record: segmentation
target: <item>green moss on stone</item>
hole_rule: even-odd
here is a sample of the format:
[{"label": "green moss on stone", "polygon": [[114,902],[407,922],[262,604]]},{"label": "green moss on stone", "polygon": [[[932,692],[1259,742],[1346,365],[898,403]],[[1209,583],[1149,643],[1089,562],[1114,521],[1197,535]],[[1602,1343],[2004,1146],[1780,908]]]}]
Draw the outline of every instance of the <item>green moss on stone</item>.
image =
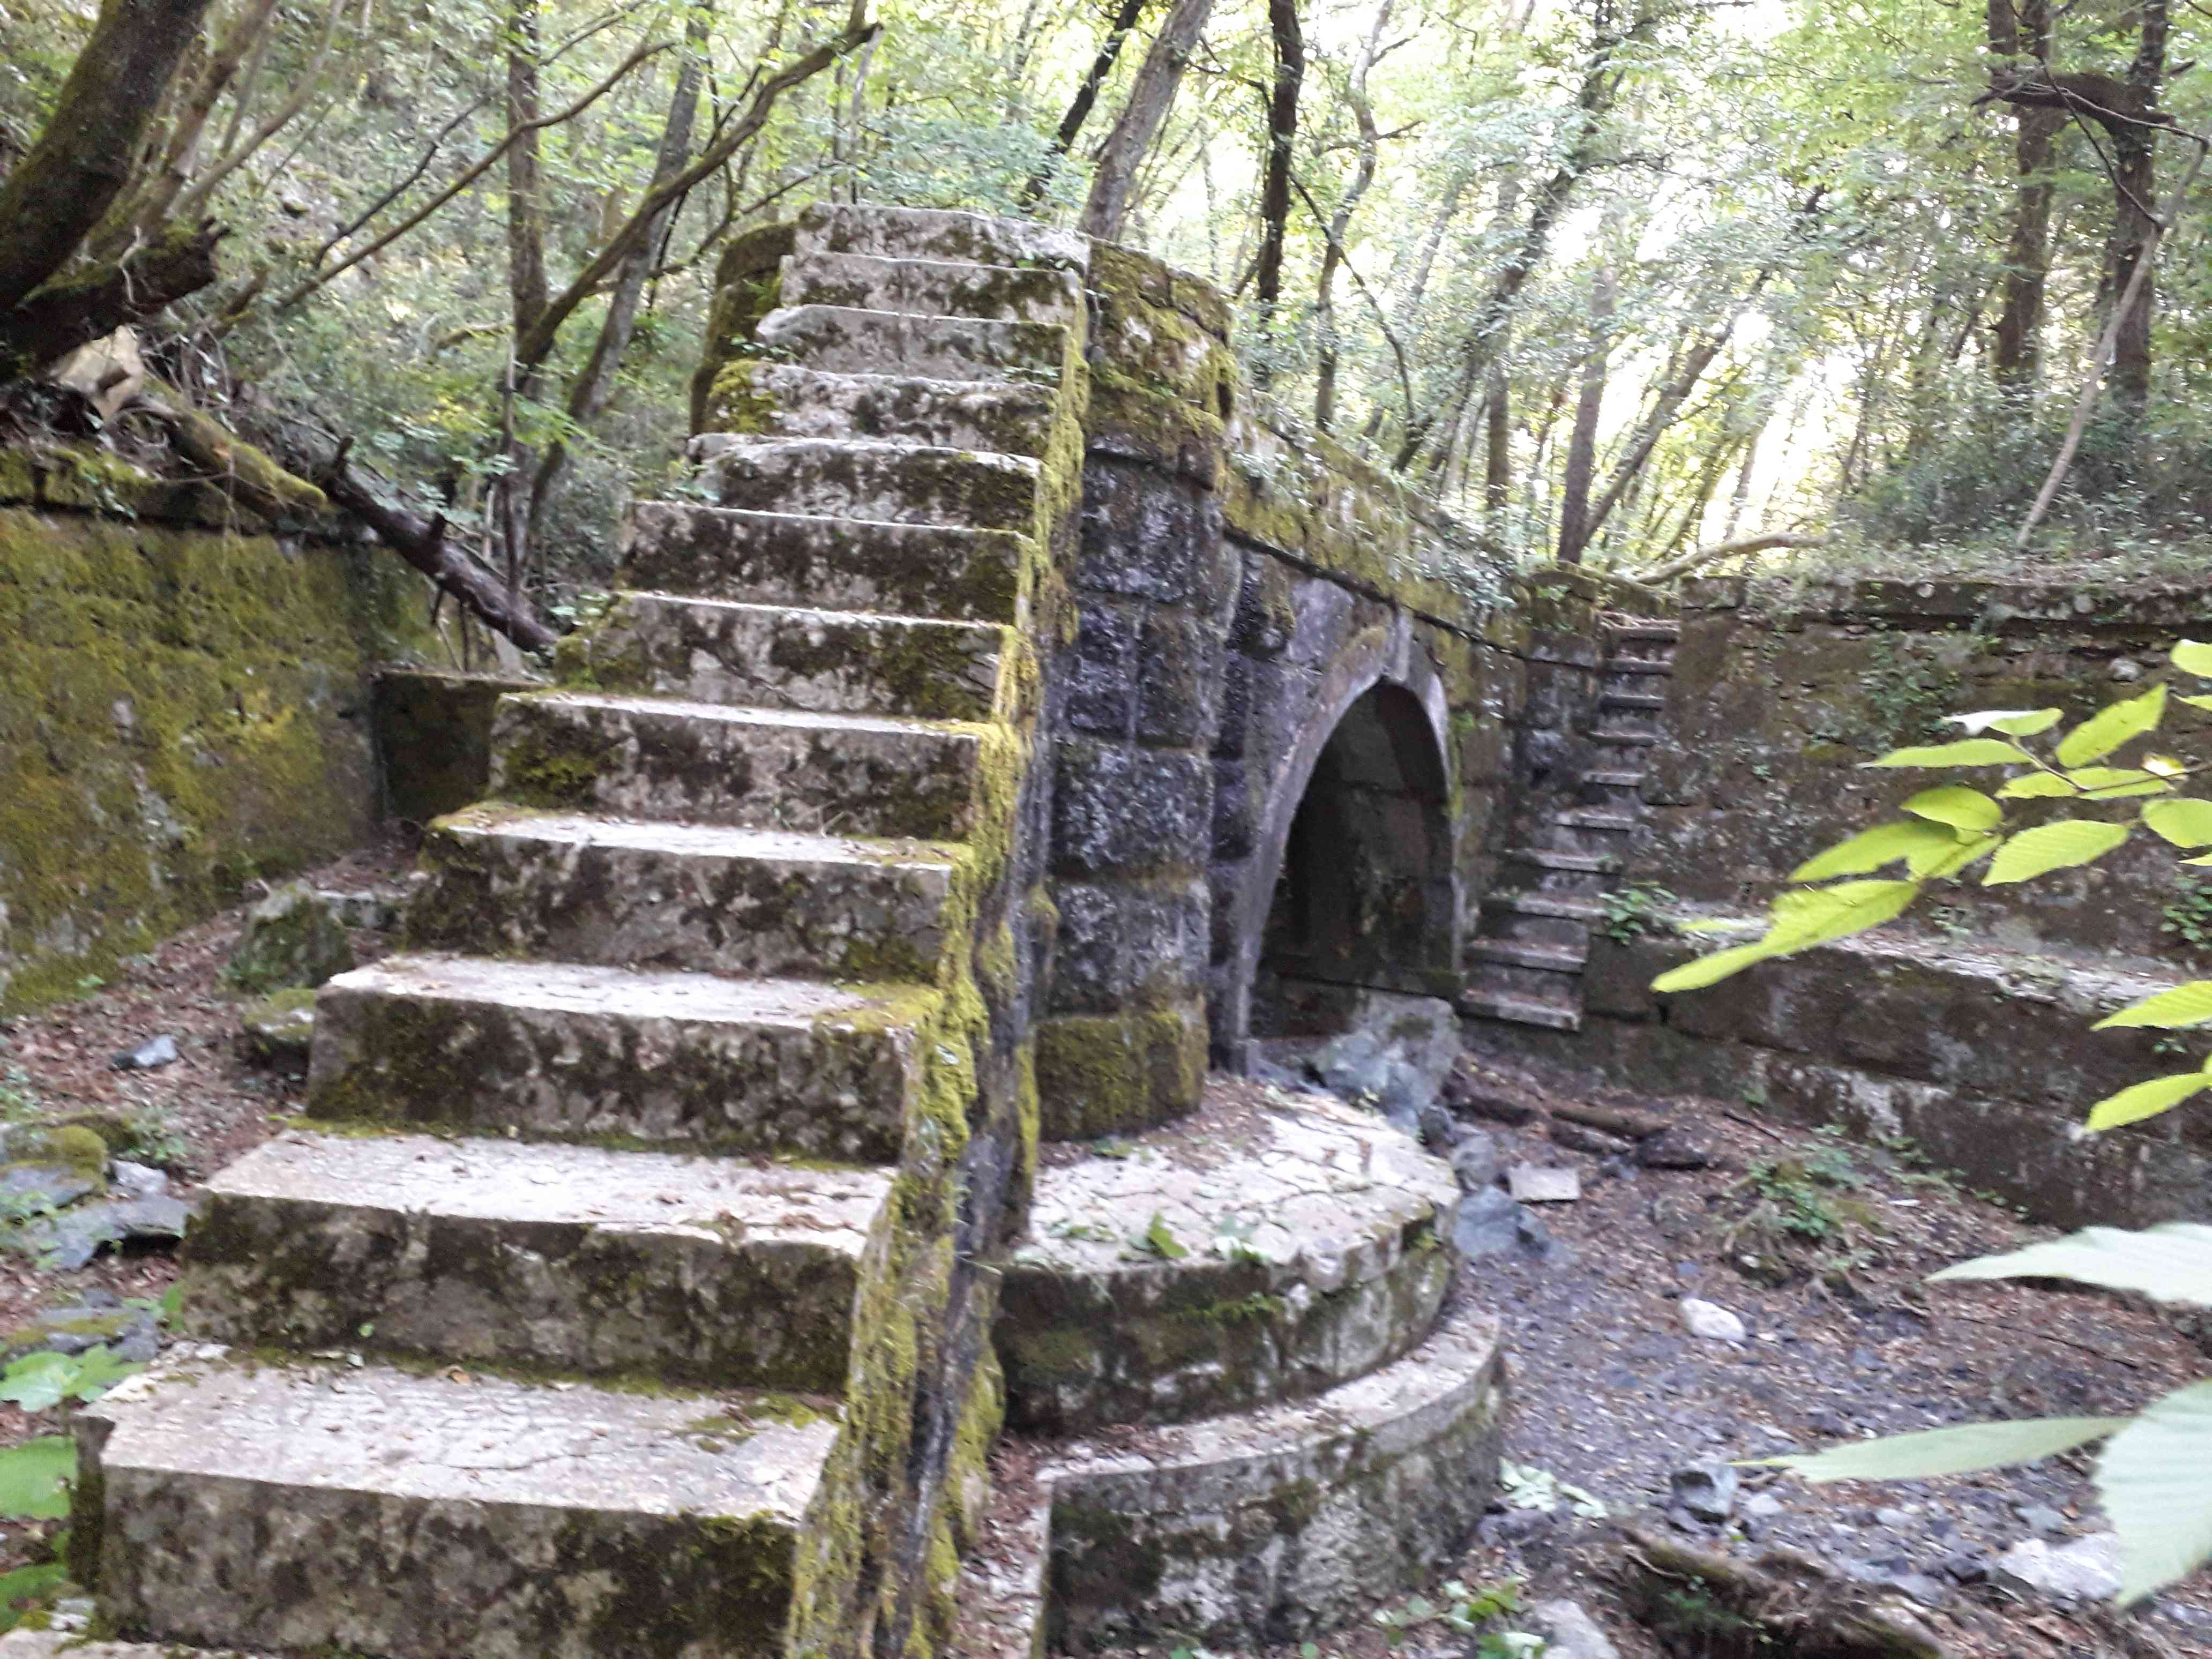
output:
[{"label": "green moss on stone", "polygon": [[1204,1086],[1206,1037],[1203,1017],[1189,1007],[1055,1018],[1041,1023],[1036,1038],[1036,1066],[1043,1136],[1049,1139],[1077,1139],[1149,1127],[1194,1109]]}]

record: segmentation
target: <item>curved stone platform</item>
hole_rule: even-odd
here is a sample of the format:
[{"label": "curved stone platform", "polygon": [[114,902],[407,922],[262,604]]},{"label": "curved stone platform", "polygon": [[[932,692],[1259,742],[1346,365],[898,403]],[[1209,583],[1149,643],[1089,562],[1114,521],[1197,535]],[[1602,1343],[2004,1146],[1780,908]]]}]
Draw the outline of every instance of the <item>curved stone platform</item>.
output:
[{"label": "curved stone platform", "polygon": [[1316,1394],[1395,1359],[1430,1328],[1452,1273],[1448,1241],[1460,1195],[1449,1169],[1376,1115],[1325,1096],[1294,1095],[1217,1079],[1197,1115],[1133,1139],[1047,1149],[1024,1243],[1015,1251],[1003,1281],[996,1339],[1007,1378],[1009,1420],[1018,1426],[1066,1434],[1109,1425],[1176,1422]]}]

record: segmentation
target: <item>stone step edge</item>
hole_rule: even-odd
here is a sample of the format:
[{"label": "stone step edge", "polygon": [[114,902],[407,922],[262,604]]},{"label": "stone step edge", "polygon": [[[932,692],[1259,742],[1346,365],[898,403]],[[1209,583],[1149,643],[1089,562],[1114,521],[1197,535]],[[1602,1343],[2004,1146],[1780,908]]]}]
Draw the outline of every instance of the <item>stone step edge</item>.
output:
[{"label": "stone step edge", "polygon": [[[1212,1419],[1143,1431],[1104,1449],[1087,1439],[1058,1442],[1011,1432],[1001,1437],[993,1457],[994,1498],[961,1574],[957,1622],[949,1646],[957,1659],[1035,1659],[1048,1651],[1053,1514],[1063,1497],[1089,1497],[1109,1514],[1134,1512],[1111,1501],[1139,1493],[1149,1481],[1176,1496],[1203,1489],[1232,1504],[1297,1481],[1296,1460],[1356,1464],[1370,1451],[1388,1458],[1432,1440],[1470,1411],[1503,1410],[1503,1322],[1464,1293],[1419,1345],[1389,1364],[1315,1396]],[[1452,1361],[1442,1387],[1422,1387]],[[1468,1525],[1485,1506],[1479,1499],[1470,1506]],[[1378,1595],[1413,1586],[1373,1586]]]},{"label": "stone step edge", "polygon": [[1470,993],[1462,994],[1455,1004],[1460,1012],[1468,1016],[1578,1033],[1583,1016],[1578,1010],[1525,999]]}]

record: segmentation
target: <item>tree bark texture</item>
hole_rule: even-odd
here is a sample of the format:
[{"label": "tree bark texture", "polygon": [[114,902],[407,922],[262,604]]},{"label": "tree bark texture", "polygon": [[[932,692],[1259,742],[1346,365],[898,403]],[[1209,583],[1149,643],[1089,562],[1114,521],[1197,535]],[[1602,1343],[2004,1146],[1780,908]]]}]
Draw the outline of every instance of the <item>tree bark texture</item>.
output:
[{"label": "tree bark texture", "polygon": [[1589,315],[1589,339],[1582,367],[1576,414],[1571,433],[1563,479],[1557,558],[1563,563],[1580,563],[1594,526],[1589,516],[1589,495],[1595,475],[1597,431],[1606,389],[1611,323],[1616,306],[1619,283],[1610,261],[1601,264],[1593,279]]},{"label": "tree bark texture", "polygon": [[1119,239],[1128,211],[1138,172],[1172,105],[1182,75],[1211,13],[1213,0],[1176,0],[1139,70],[1127,101],[1099,151],[1091,186],[1077,228],[1085,234],[1109,241]]},{"label": "tree bark texture", "polygon": [[219,273],[215,251],[224,232],[211,222],[192,228],[173,228],[115,263],[75,272],[46,283],[11,311],[0,314],[0,382],[28,373],[121,327],[152,317],[173,302],[214,283]]},{"label": "tree bark texture", "polygon": [[1042,197],[1095,106],[1099,92],[1115,64],[1125,42],[1139,21],[1147,0],[1123,0],[1091,68],[1056,130],[1047,160],[1026,181],[1018,200],[1024,208],[1033,207]]},{"label": "tree bark texture", "polygon": [[1262,308],[1271,309],[1280,300],[1285,234],[1291,199],[1291,177],[1298,115],[1298,100],[1305,68],[1305,51],[1297,0],[1269,0],[1268,9],[1275,69],[1267,108],[1267,143],[1260,203],[1262,234],[1255,278],[1255,294]]}]

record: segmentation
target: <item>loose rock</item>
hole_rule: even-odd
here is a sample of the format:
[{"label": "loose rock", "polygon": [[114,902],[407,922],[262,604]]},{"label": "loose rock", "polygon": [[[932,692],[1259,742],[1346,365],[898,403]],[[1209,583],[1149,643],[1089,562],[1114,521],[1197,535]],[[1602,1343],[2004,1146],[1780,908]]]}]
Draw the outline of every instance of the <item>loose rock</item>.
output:
[{"label": "loose rock", "polygon": [[114,1069],[127,1071],[150,1071],[175,1062],[180,1055],[173,1036],[164,1034],[145,1041],[134,1048],[112,1055],[111,1063]]},{"label": "loose rock", "polygon": [[2042,1539],[2028,1539],[2013,1546],[1997,1560],[1992,1577],[2000,1586],[2021,1593],[2033,1592],[2063,1601],[2109,1600],[2118,1594],[2123,1582],[2121,1553],[2118,1534],[2105,1532],[2086,1536],[2062,1547],[2055,1547]]},{"label": "loose rock", "polygon": [[1473,1261],[1513,1248],[1519,1239],[1519,1223],[1522,1212],[1520,1205],[1504,1191],[1491,1186],[1472,1193],[1461,1203],[1455,1224],[1454,1243],[1464,1257]]},{"label": "loose rock", "polygon": [[1502,1159],[1494,1138],[1486,1131],[1469,1129],[1454,1149],[1449,1161],[1463,1192],[1478,1193],[1494,1186],[1502,1172]]},{"label": "loose rock", "polygon": [[1622,1158],[1633,1154],[1635,1147],[1634,1142],[1576,1121],[1555,1118],[1549,1127],[1549,1137],[1554,1143],[1568,1149],[1601,1158]]},{"label": "loose rock", "polygon": [[1638,1162],[1650,1170],[1692,1170],[1714,1167],[1718,1160],[1711,1151],[1677,1128],[1670,1128],[1639,1144],[1637,1152]]},{"label": "loose rock", "polygon": [[1522,1617],[1532,1632],[1545,1638],[1545,1659],[1619,1659],[1618,1650],[1583,1607],[1567,1600],[1552,1600],[1532,1605]]},{"label": "loose rock", "polygon": [[1692,1335],[1708,1340],[1741,1342],[1747,1340],[1747,1332],[1739,1316],[1719,1305],[1697,1298],[1685,1297],[1680,1304],[1680,1316],[1686,1329]]},{"label": "loose rock", "polygon": [[1577,1200],[1583,1196],[1579,1176],[1571,1169],[1542,1167],[1524,1163],[1513,1165],[1507,1172],[1508,1190],[1515,1200],[1523,1202],[1563,1202]]},{"label": "loose rock", "polygon": [[1670,1490],[1674,1501],[1698,1520],[1717,1522],[1726,1520],[1733,1513],[1740,1481],[1738,1473],[1727,1464],[1708,1463],[1693,1465],[1674,1471],[1670,1477]]},{"label": "loose rock", "polygon": [[304,1067],[310,1056],[314,1024],[314,992],[311,989],[295,988],[280,991],[251,1003],[241,1012],[241,1024],[255,1055],[268,1063]]},{"label": "loose rock", "polygon": [[347,928],[337,905],[299,883],[280,887],[252,908],[228,970],[232,983],[245,990],[265,992],[288,987],[313,988],[356,965]]}]

